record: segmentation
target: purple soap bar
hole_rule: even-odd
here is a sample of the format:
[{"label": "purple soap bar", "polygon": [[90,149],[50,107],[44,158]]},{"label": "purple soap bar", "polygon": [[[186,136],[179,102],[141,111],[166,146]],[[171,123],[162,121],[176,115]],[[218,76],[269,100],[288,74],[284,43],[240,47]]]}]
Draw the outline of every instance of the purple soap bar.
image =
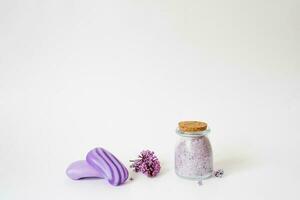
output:
[{"label": "purple soap bar", "polygon": [[116,186],[120,185],[126,181],[128,177],[128,171],[126,167],[112,154],[103,148],[95,148],[88,153],[86,159],[87,163],[99,172],[99,174],[103,174],[104,178],[111,184]]},{"label": "purple soap bar", "polygon": [[69,166],[66,171],[67,176],[74,180],[86,178],[91,178],[93,177],[106,179],[109,183],[115,186],[121,185],[127,180],[128,176],[128,171],[126,167],[112,154],[108,151],[102,148],[95,148],[88,153],[85,160],[76,161]]},{"label": "purple soap bar", "polygon": [[66,173],[71,179],[76,180],[86,178],[93,178],[91,177],[98,178],[104,178],[104,175],[102,174],[91,166],[84,160],[80,160],[73,163],[67,168]]}]

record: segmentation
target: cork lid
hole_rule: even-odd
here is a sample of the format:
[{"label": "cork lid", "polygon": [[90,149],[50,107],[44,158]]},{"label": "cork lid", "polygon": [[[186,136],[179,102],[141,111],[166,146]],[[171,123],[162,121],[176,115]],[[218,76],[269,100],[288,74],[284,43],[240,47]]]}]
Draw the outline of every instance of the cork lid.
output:
[{"label": "cork lid", "polygon": [[207,128],[207,123],[199,121],[182,121],[178,123],[179,130],[182,132],[189,133],[189,132],[193,133],[194,132],[205,131]]}]

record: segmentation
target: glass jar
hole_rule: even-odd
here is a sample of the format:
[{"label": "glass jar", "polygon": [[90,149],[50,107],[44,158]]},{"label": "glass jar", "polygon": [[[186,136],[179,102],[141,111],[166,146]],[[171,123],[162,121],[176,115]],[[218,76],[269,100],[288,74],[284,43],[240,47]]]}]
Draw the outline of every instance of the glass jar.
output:
[{"label": "glass jar", "polygon": [[209,140],[206,134],[210,133],[210,129],[205,127],[205,130],[189,132],[183,131],[179,128],[177,128],[176,132],[179,136],[179,139],[176,145],[175,150],[175,171],[178,176],[184,178],[198,180],[202,180],[212,176],[213,172],[213,157],[212,148]]}]

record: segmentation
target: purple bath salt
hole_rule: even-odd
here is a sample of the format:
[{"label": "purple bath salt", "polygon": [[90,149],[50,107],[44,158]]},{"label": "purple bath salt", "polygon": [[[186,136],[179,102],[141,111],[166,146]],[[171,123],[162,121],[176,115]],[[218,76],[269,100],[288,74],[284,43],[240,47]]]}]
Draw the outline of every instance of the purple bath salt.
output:
[{"label": "purple bath salt", "polygon": [[175,171],[178,176],[185,178],[198,180],[202,180],[209,177],[213,175],[213,159],[212,148],[209,140],[206,135],[210,131],[208,130],[201,131],[190,133],[184,133],[177,129],[177,134],[181,136],[179,141],[176,146],[175,151]]}]

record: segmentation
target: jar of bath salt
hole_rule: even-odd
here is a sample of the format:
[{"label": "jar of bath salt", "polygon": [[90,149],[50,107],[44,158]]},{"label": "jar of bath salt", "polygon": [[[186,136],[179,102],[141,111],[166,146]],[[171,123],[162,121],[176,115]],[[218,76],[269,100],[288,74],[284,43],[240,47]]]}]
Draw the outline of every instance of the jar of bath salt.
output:
[{"label": "jar of bath salt", "polygon": [[206,123],[197,121],[181,121],[175,132],[179,135],[179,139],[176,145],[175,150],[175,171],[178,176],[184,178],[198,180],[202,180],[212,176],[213,172],[213,161],[212,148],[209,140],[207,135],[210,131]]}]

